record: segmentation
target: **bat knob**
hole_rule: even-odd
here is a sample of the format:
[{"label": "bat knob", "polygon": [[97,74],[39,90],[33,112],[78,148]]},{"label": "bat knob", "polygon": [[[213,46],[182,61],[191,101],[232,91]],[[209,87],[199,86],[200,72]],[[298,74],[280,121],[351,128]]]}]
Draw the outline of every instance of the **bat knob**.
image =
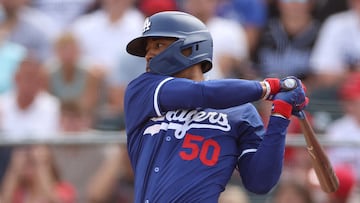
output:
[{"label": "bat knob", "polygon": [[284,80],[281,84],[282,88],[285,90],[291,90],[296,88],[297,86],[297,81],[295,79],[291,78],[288,78]]}]

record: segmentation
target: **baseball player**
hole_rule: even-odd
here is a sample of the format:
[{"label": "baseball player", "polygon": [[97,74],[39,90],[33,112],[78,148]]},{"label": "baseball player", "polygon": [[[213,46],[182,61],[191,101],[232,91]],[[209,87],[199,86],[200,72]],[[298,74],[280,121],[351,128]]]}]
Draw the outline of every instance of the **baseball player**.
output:
[{"label": "baseball player", "polygon": [[[212,68],[212,39],[205,25],[195,17],[182,12],[168,11],[154,14],[145,20],[143,35],[131,41],[127,46],[127,53],[145,58],[147,62],[146,72],[135,79],[128,85],[125,95],[125,108],[128,151],[135,176],[135,203],[187,202],[217,202],[220,194],[224,189],[235,168],[239,171],[243,184],[249,191],[260,194],[267,193],[277,182],[281,173],[284,151],[286,130],[289,123],[289,117],[304,108],[308,102],[299,79],[293,78],[296,88],[290,91],[285,91],[283,83],[290,80],[270,78],[263,81],[255,81],[236,79],[212,80],[204,81],[204,73]],[[250,103],[264,98],[273,101],[272,114],[266,131],[256,108]]]}]

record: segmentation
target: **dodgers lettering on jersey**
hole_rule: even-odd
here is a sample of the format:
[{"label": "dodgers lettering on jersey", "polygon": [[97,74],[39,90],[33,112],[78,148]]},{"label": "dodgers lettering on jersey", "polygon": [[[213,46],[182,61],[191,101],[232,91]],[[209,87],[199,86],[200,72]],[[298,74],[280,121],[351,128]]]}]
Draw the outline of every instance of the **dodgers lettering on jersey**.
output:
[{"label": "dodgers lettering on jersey", "polygon": [[[161,88],[182,88],[168,86],[162,81],[170,81],[167,77],[146,73],[129,84],[125,98],[127,131],[128,135],[128,149],[132,166],[135,172],[135,202],[217,202],[219,193],[224,190],[226,183],[230,178],[240,155],[244,152],[254,152],[261,140],[261,136],[264,131],[261,120],[253,114],[257,110],[250,104],[224,109],[197,108],[189,109],[175,109],[163,113],[159,99],[162,95]],[[177,94],[179,100],[186,106],[190,99]]]},{"label": "dodgers lettering on jersey", "polygon": [[[144,135],[149,134],[153,135],[157,133],[161,130],[166,130],[170,129],[174,130],[174,135],[177,139],[181,139],[185,136],[186,132],[192,128],[205,129],[216,129],[224,131],[230,131],[231,128],[228,121],[226,114],[217,112],[210,112],[194,110],[179,110],[175,111],[171,111],[167,112],[165,116],[161,117],[153,118],[150,120],[155,121],[162,121],[161,124],[156,124],[145,129]],[[202,125],[201,121],[208,121]],[[169,122],[162,122],[165,120]],[[175,123],[179,121],[181,123]]]}]

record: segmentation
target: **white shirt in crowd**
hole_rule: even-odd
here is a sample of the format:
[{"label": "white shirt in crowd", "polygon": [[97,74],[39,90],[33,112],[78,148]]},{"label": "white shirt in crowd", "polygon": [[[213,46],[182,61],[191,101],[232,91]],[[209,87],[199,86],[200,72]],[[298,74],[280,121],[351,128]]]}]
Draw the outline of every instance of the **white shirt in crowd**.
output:
[{"label": "white shirt in crowd", "polygon": [[30,108],[24,110],[20,109],[17,104],[16,99],[15,93],[11,92],[0,95],[0,132],[7,138],[12,139],[43,138],[47,138],[53,136],[59,129],[60,107],[60,103],[56,98],[45,92],[39,93],[33,103],[28,107]]},{"label": "white shirt in crowd", "polygon": [[354,11],[348,11],[332,15],[325,21],[320,31],[317,42],[315,46],[310,60],[311,66],[315,73],[327,73],[340,74],[346,72],[346,67],[350,64],[352,65],[360,63],[360,15]]},{"label": "white shirt in crowd", "polygon": [[67,26],[71,24],[75,19],[84,14],[84,12],[96,1],[94,0],[31,0],[31,6],[35,8],[40,11],[47,16],[53,21],[56,22],[57,25],[60,30],[63,30],[67,28]]},{"label": "white shirt in crowd", "polygon": [[72,29],[79,41],[84,54],[88,58],[95,64],[106,66],[108,73],[113,73],[119,63],[119,56],[124,53],[126,53],[126,46],[129,41],[136,37],[140,36],[143,27],[144,17],[140,11],[136,9],[128,9],[118,22],[110,22],[109,19],[108,14],[102,10],[86,15],[80,18],[73,24]]},{"label": "white shirt in crowd", "polygon": [[248,51],[248,46],[245,32],[241,25],[236,22],[231,20],[218,17],[212,17],[206,24],[212,36],[213,40],[213,68],[207,75],[212,79],[216,79],[223,78],[224,76],[219,68],[219,59],[224,56],[225,56],[240,60],[247,58],[249,54]]},{"label": "white shirt in crowd", "polygon": [[[345,116],[335,121],[329,126],[326,133],[325,133],[329,140],[335,142],[346,142],[350,143],[355,142],[360,143],[360,126],[351,116]],[[355,170],[357,174],[358,181],[360,181],[360,148],[356,147],[342,147],[336,146],[338,147],[333,147],[328,149],[329,154],[329,158],[333,165],[344,164],[349,164],[354,167],[354,172]]]}]

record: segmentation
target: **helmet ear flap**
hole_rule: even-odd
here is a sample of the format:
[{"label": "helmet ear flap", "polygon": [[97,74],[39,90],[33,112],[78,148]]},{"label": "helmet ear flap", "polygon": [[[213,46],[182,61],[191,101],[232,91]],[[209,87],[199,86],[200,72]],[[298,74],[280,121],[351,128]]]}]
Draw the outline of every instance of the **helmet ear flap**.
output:
[{"label": "helmet ear flap", "polygon": [[[190,57],[193,53],[194,52],[195,52],[199,51],[199,46],[201,46],[197,43],[195,44],[193,44],[193,46],[182,49],[181,52],[185,57]],[[209,71],[212,67],[212,62],[210,61],[202,61],[201,64],[201,68],[203,73],[205,73]]]}]

